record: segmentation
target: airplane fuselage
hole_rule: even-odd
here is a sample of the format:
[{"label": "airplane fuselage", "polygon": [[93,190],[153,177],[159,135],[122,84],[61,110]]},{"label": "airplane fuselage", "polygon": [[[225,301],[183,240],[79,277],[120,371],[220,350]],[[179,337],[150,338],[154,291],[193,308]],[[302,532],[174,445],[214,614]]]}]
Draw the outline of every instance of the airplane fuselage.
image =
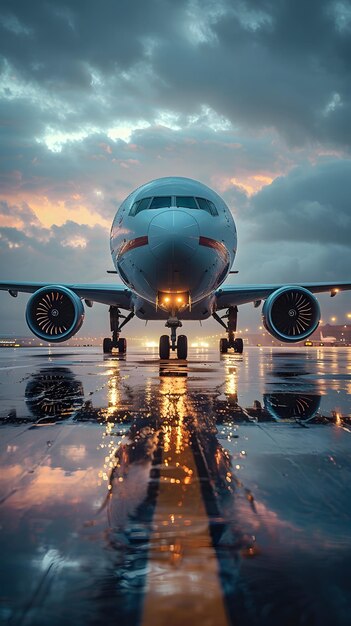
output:
[{"label": "airplane fuselage", "polygon": [[[147,319],[166,318],[170,311],[176,310],[178,316],[188,320],[194,317],[199,320],[199,307],[204,303],[205,309],[209,309],[209,300],[219,286],[226,278],[234,261],[237,245],[236,227],[230,210],[219,195],[202,183],[186,178],[170,177],[155,180],[138,188],[124,200],[117,212],[112,225],[110,242],[112,258],[116,269],[122,280],[135,294],[135,309],[138,316]],[[209,310],[200,317],[206,317],[210,314]]]}]

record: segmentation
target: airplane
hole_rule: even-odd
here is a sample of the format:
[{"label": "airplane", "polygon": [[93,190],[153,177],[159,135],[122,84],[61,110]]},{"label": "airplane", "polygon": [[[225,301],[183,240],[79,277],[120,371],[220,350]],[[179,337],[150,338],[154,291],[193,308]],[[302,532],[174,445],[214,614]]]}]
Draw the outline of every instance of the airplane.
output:
[{"label": "airplane", "polygon": [[230,349],[239,354],[243,353],[243,339],[236,337],[238,306],[251,302],[258,308],[263,300],[262,321],[268,332],[278,340],[289,343],[305,340],[318,326],[320,319],[320,308],[314,293],[329,292],[332,297],[340,291],[351,289],[351,283],[305,283],[250,285],[225,284],[227,277],[238,272],[232,270],[237,248],[237,231],[231,211],[221,197],[206,185],[189,178],[179,177],[166,177],[151,181],[137,188],[122,202],[113,220],[110,237],[111,254],[115,270],[108,272],[118,274],[124,284],[62,284],[37,282],[27,283],[16,282],[0,283],[0,290],[6,290],[15,298],[19,292],[31,293],[26,309],[26,321],[31,331],[40,339],[53,343],[66,341],[80,330],[84,319],[83,299],[89,308],[96,302],[109,305],[111,337],[103,339],[103,352],[110,355],[115,348],[121,354],[126,354],[127,342],[121,335],[122,328],[135,316],[143,320],[163,320],[170,333],[160,336],[159,349],[160,359],[169,359],[171,350],[180,359],[187,359],[187,336],[176,332],[186,320],[206,320],[212,316],[224,329],[227,336],[220,339],[219,352],[224,355]]},{"label": "airplane", "polygon": [[323,332],[321,330],[320,335],[320,339],[322,344],[333,344],[337,341],[336,337],[330,336],[323,336]]}]

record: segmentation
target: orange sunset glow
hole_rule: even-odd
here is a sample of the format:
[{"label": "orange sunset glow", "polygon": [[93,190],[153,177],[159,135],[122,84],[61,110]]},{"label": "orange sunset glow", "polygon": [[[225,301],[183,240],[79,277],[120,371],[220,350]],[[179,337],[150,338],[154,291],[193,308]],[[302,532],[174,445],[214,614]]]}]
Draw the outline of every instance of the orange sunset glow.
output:
[{"label": "orange sunset glow", "polygon": [[231,183],[240,189],[244,190],[248,196],[250,196],[256,193],[265,186],[271,184],[274,179],[274,177],[267,175],[258,174],[254,174],[249,176],[236,177],[232,177],[230,180]]},{"label": "orange sunset glow", "polygon": [[[76,194],[67,199],[53,200],[48,196],[37,194],[20,193],[12,197],[3,197],[11,205],[21,206],[22,203],[26,203],[44,228],[50,228],[52,225],[61,226],[68,221],[72,221],[78,224],[84,224],[90,226],[99,225],[109,230],[111,224],[111,220],[106,219],[93,208],[93,200],[91,208],[84,203],[84,199],[80,196]],[[0,227],[11,227],[15,228],[26,229],[27,223],[21,219],[21,215],[0,215]]]}]

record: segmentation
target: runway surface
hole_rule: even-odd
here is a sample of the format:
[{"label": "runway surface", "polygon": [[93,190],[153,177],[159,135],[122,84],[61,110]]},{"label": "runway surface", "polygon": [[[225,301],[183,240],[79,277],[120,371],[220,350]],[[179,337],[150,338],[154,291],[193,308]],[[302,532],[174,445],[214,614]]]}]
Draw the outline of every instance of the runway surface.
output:
[{"label": "runway surface", "polygon": [[243,355],[220,355],[215,351],[191,350],[188,361],[159,362],[156,352],[130,350],[126,358],[104,357],[98,349],[0,349],[0,624],[28,626],[85,625],[171,626],[274,625],[350,625],[351,606],[351,348],[247,348]]}]

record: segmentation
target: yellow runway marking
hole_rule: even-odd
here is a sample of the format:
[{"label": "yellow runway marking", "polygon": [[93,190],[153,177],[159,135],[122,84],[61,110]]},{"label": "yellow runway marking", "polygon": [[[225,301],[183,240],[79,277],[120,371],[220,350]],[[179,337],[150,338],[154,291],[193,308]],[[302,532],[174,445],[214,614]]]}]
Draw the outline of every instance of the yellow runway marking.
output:
[{"label": "yellow runway marking", "polygon": [[148,568],[142,622],[142,626],[198,626],[227,626],[228,624],[219,574],[218,562],[209,531],[208,518],[203,500],[194,457],[189,441],[190,436],[180,417],[163,426],[164,450],[160,476],[160,487],[153,522],[153,532],[151,536],[148,563]]}]

